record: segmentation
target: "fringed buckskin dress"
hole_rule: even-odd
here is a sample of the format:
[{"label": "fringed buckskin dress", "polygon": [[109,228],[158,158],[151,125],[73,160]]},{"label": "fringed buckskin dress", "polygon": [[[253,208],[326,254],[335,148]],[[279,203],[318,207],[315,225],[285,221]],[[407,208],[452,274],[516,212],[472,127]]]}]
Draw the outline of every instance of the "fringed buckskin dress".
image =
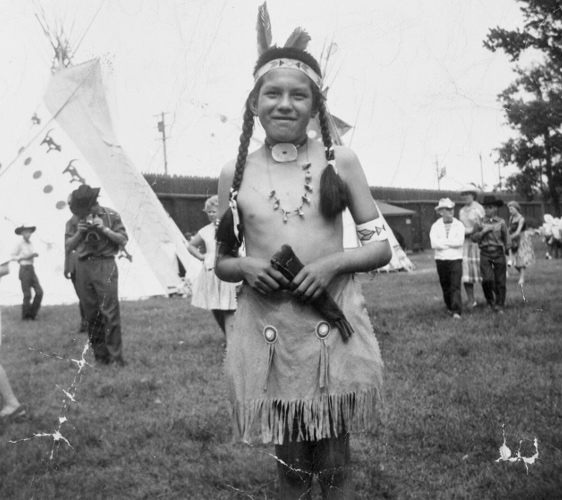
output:
[{"label": "fringed buckskin dress", "polygon": [[365,301],[354,275],[342,275],[333,280],[328,289],[329,293],[343,311],[355,332],[345,344],[337,328],[329,324],[309,305],[303,304],[286,291],[279,291],[264,297],[244,284],[239,295],[234,330],[228,339],[225,365],[229,394],[232,403],[235,432],[245,441],[250,442],[260,433],[263,443],[282,444],[286,436],[297,441],[331,438],[353,430],[372,430],[379,420],[382,400],[383,368],[379,347],[365,305]]}]

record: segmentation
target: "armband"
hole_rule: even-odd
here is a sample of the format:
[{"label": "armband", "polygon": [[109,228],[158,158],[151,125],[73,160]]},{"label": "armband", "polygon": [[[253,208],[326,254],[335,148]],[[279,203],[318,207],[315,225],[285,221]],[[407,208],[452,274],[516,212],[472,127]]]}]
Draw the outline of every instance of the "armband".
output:
[{"label": "armband", "polygon": [[356,226],[356,231],[360,244],[363,246],[367,244],[379,241],[384,241],[388,240],[388,235],[385,222],[381,217],[380,217]]}]

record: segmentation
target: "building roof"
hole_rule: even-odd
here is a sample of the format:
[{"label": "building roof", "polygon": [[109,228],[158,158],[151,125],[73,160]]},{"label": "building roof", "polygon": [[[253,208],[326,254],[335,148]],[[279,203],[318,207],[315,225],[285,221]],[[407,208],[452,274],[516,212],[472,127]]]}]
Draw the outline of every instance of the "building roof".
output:
[{"label": "building roof", "polygon": [[377,205],[381,212],[383,216],[387,217],[388,216],[407,216],[415,214],[416,212],[412,210],[404,208],[389,204],[385,202],[376,200]]}]

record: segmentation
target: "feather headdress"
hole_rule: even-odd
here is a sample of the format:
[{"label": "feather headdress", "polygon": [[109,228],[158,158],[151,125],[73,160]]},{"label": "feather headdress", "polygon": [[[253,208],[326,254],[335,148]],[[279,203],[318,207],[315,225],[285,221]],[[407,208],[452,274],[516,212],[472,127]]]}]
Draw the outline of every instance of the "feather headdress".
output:
[{"label": "feather headdress", "polygon": [[258,15],[256,28],[257,32],[257,47],[259,56],[271,47],[272,37],[271,24],[266,2],[264,2],[258,9]]},{"label": "feather headdress", "polygon": [[[260,6],[258,8],[258,14],[256,27],[257,33],[257,42],[258,56],[260,56],[267,50],[276,45],[272,45],[272,31],[270,18],[266,1]],[[307,46],[311,39],[310,35],[302,27],[296,27],[293,31],[285,43],[284,47],[292,47],[301,50],[306,50]]]},{"label": "feather headdress", "polygon": [[311,39],[310,35],[306,31],[300,27],[297,27],[291,34],[285,43],[284,47],[292,47],[301,50],[306,50],[308,43]]}]

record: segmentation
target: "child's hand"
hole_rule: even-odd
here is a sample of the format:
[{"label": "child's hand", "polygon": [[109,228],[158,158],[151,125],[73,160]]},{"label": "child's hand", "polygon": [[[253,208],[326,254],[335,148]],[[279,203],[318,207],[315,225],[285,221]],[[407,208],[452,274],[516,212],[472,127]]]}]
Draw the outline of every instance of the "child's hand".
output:
[{"label": "child's hand", "polygon": [[288,288],[290,283],[281,273],[273,268],[269,261],[263,259],[251,257],[240,258],[240,268],[243,278],[252,288],[260,293],[265,295],[283,288]]},{"label": "child's hand", "polygon": [[88,228],[88,225],[86,221],[84,220],[80,220],[77,225],[77,229],[79,233],[83,234],[87,232]]},{"label": "child's hand", "polygon": [[303,302],[315,301],[327,288],[330,283],[337,274],[337,270],[331,258],[331,256],[320,258],[304,266],[303,268],[292,281],[291,286],[293,295],[298,298]]}]

